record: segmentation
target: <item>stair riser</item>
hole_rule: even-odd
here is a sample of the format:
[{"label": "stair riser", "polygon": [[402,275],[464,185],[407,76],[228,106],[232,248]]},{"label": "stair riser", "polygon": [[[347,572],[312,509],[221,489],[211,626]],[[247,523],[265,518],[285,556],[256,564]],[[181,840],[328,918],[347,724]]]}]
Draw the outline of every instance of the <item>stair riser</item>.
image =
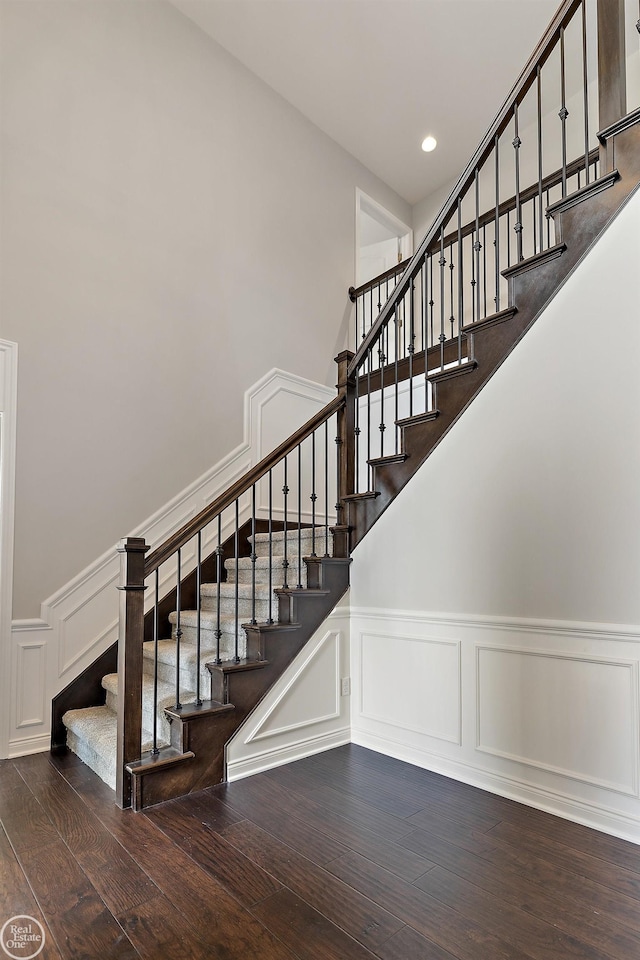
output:
[{"label": "stair riser", "polygon": [[[195,691],[197,685],[196,668],[190,665],[180,669],[180,683],[181,689]],[[158,679],[175,685],[175,668],[174,664],[158,662]],[[203,665],[200,672],[200,694],[202,699],[210,699],[210,674]],[[152,659],[145,658],[143,662],[143,672],[146,676],[153,677],[154,673],[154,663]]]},{"label": "stair riser", "polygon": [[[290,561],[287,573],[287,579],[289,586],[298,584],[299,573],[301,577],[300,582],[305,587],[307,582],[307,575],[306,564],[303,563],[300,572],[297,564]],[[274,564],[272,570],[271,585],[274,590],[284,586],[284,569],[281,564]],[[238,571],[238,584],[252,584],[252,573],[250,563],[248,567],[240,565]],[[269,585],[269,569],[256,567],[256,583]],[[228,572],[228,583],[235,583],[235,564]]]},{"label": "stair riser", "polygon": [[[220,650],[220,656],[222,660],[235,658],[235,631],[232,624],[221,625]],[[215,629],[206,629],[203,625],[200,632],[201,646],[210,649],[216,649]],[[197,642],[197,628],[184,625],[182,629],[181,643],[195,646]],[[239,657],[244,658],[246,650],[246,635],[240,626],[238,632],[238,643]],[[172,636],[175,640],[175,627],[172,632]]]},{"label": "stair riser", "polygon": [[[277,600],[274,596],[270,606],[269,600],[255,600],[255,616],[258,621],[268,621],[270,614],[274,619],[277,615]],[[239,598],[238,603],[238,618],[240,622],[246,622],[252,618],[253,605],[251,599]],[[235,612],[235,597],[220,597],[220,613],[224,616],[233,616]],[[215,613],[218,605],[216,597],[202,597],[201,607],[203,611]]]},{"label": "stair riser", "polygon": [[[297,532],[287,536],[287,556],[310,556],[315,548],[315,554],[322,556],[327,552],[327,540],[323,528],[316,532],[314,545],[312,535],[305,533],[301,538],[299,543]],[[269,557],[269,541],[257,539],[255,546],[255,554],[260,558]],[[272,549],[272,557],[282,557],[284,553],[284,541],[274,539]],[[331,536],[329,536],[329,551],[331,548]]]},{"label": "stair riser", "polygon": [[[167,718],[163,708],[159,708],[156,712],[158,722],[157,727],[157,736],[158,740],[164,743],[169,743],[171,735],[171,726]],[[142,718],[142,726],[144,731],[152,732],[153,728],[153,716],[154,712],[152,702],[143,697]],[[118,699],[117,694],[107,691],[106,698],[106,706],[117,714],[118,704]]]}]

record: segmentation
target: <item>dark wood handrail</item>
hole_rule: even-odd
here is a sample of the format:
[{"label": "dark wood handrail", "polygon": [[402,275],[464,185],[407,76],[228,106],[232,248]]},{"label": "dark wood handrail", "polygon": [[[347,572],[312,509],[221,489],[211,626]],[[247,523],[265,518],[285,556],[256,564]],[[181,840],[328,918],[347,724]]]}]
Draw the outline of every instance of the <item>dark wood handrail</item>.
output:
[{"label": "dark wood handrail", "polygon": [[351,301],[355,302],[356,298],[373,287],[378,286],[387,279],[391,278],[399,273],[402,273],[410,261],[410,257],[392,267],[361,285],[357,287],[350,287],[348,291]]},{"label": "dark wood handrail", "polygon": [[537,69],[545,63],[553,51],[562,29],[566,27],[584,0],[564,0],[479,145],[417,250],[412,257],[396,287],[351,361],[348,371],[349,378],[354,376],[366,357],[371,347],[376,341],[382,328],[386,324],[421,268],[424,258],[442,227],[447,223],[453,215],[459,198],[465,194],[474,179],[476,169],[480,169],[493,150],[495,138],[500,136],[511,122],[514,106],[521,103],[535,81]]},{"label": "dark wood handrail", "polygon": [[346,404],[345,396],[341,393],[311,418],[292,435],[246,473],[222,494],[176,532],[146,558],[144,572],[145,579],[181,548],[219,514],[266,475],[270,469],[308,437],[331,416],[342,408]]}]

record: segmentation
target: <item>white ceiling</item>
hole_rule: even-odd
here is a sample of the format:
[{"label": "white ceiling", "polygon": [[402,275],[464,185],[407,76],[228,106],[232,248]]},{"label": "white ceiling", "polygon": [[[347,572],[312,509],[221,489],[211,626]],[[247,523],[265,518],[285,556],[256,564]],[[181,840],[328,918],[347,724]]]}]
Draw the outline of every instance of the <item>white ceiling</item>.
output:
[{"label": "white ceiling", "polygon": [[[464,167],[559,5],[559,0],[170,0],[223,47],[413,205],[452,180]],[[420,143],[429,132],[438,139],[438,148],[431,154],[422,153]]]}]

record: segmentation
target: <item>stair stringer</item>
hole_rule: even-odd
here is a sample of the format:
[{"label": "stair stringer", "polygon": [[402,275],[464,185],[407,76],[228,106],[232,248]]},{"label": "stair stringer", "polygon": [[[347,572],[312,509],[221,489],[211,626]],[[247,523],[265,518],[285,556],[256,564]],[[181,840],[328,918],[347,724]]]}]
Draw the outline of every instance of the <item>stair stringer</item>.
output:
[{"label": "stair stringer", "polygon": [[137,810],[225,781],[225,751],[227,743],[267,694],[273,685],[343,597],[349,586],[349,559],[327,557],[305,558],[308,574],[309,589],[289,590],[284,598],[290,620],[272,624],[243,624],[248,636],[248,651],[252,658],[237,664],[231,661],[209,666],[212,677],[212,698],[224,708],[209,712],[190,711],[187,704],[180,715],[170,710],[172,745],[160,754],[157,760],[131,765],[133,783],[132,804]]},{"label": "stair stringer", "polygon": [[401,490],[425,461],[534,323],[640,184],[640,112],[636,111],[632,124],[610,131],[608,139],[618,176],[606,175],[582,192],[577,203],[572,196],[549,211],[565,246],[556,255],[538,262],[526,261],[508,270],[510,306],[517,308],[498,322],[465,327],[464,331],[470,338],[469,355],[476,363],[463,366],[464,374],[436,383],[434,403],[438,415],[431,419],[406,420],[401,425],[401,451],[407,458],[398,462],[372,465],[372,493],[347,500],[347,521],[349,528],[349,547],[353,550]]}]

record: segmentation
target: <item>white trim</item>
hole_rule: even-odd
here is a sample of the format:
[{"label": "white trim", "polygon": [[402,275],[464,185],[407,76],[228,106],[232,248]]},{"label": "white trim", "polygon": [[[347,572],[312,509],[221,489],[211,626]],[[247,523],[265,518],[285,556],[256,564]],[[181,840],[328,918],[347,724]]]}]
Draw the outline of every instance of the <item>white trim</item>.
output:
[{"label": "white trim", "polygon": [[567,635],[587,639],[593,638],[618,641],[640,642],[640,625],[632,624],[622,624],[588,621],[551,620],[528,618],[517,618],[487,615],[459,614],[444,612],[430,612],[384,608],[351,607],[350,613],[353,619],[379,620],[396,623],[401,622],[411,622],[458,627],[475,627],[512,632],[516,631],[525,633]]},{"label": "white trim", "polygon": [[360,188],[355,187],[355,286],[359,286],[362,281],[359,274],[360,266],[360,213],[364,212],[375,219],[402,234],[402,260],[406,259],[413,254],[413,229],[385,208],[377,201],[365,193]]},{"label": "white trim", "polygon": [[320,734],[297,740],[294,744],[264,750],[252,756],[229,762],[227,766],[227,777],[228,781],[238,780],[272,768],[298,760],[351,742],[351,727],[347,725],[338,730]]},{"label": "white trim", "polygon": [[[50,712],[46,704],[117,638],[117,597],[115,586],[119,573],[119,559],[115,545],[42,603],[40,617],[6,623],[12,639],[0,651],[11,653],[12,663],[0,671],[0,682],[7,688],[1,702],[7,705],[9,690],[12,696],[12,707],[0,710],[0,734],[6,733],[6,753],[15,756],[43,748],[31,745],[49,736]],[[301,408],[300,426],[308,417],[309,401],[316,410],[335,397],[335,389],[274,368],[246,392],[244,397],[243,442],[129,534],[144,537],[152,549],[219,495],[263,457],[265,444],[261,431],[270,401],[285,392],[290,406],[299,401]],[[41,647],[43,677],[33,678],[36,688],[43,681],[45,713],[39,725],[38,737],[24,739],[16,723],[17,657],[19,644]],[[190,562],[195,563],[195,551],[184,551],[183,566],[186,574]],[[171,575],[170,564],[165,564],[162,571],[163,580]],[[11,608],[2,596],[2,615]]]},{"label": "white trim", "polygon": [[9,750],[11,703],[13,694],[12,683],[12,650],[11,619],[13,584],[16,440],[17,402],[18,344],[0,339],[0,703],[6,705],[0,712],[0,759],[7,758]]},{"label": "white trim", "polygon": [[524,781],[491,772],[463,761],[456,760],[411,747],[402,742],[368,732],[352,730],[351,742],[384,754],[495,794],[632,842],[640,845],[640,817],[630,816],[603,804],[591,803],[583,799],[530,784]]}]

